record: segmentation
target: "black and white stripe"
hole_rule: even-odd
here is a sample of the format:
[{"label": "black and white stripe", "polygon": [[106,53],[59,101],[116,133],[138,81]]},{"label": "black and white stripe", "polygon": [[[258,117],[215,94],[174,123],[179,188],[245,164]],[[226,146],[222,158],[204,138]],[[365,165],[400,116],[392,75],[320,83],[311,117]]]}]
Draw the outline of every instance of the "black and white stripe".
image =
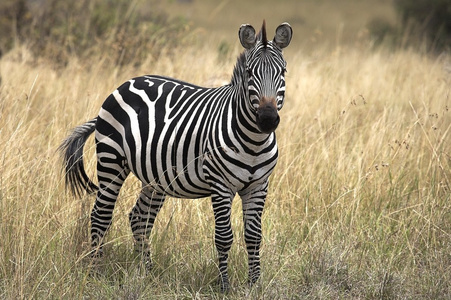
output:
[{"label": "black and white stripe", "polygon": [[[205,88],[177,80],[160,76],[143,76],[132,79],[123,84],[106,99],[97,117],[76,128],[60,147],[64,154],[67,185],[76,193],[97,191],[96,201],[91,216],[91,229],[92,247],[100,255],[104,236],[110,225],[117,196],[124,181],[131,171],[142,183],[142,190],[130,214],[130,222],[137,249],[143,253],[145,261],[150,267],[150,250],[148,240],[155,219],[167,196],[186,198],[197,198],[211,196],[215,220],[215,242],[219,257],[220,284],[223,291],[228,290],[227,258],[233,239],[230,218],[232,200],[237,192],[242,198],[245,227],[245,237],[249,259],[249,282],[254,283],[260,276],[261,217],[268,188],[268,179],[276,164],[278,155],[275,130],[279,121],[278,110],[282,108],[284,97],[286,63],[282,55],[282,49],[289,45],[292,33],[291,27],[285,22],[277,28],[274,40],[267,41],[265,23],[257,36],[253,27],[249,25],[242,25],[239,32],[240,41],[246,49],[239,57],[230,84],[217,88]],[[95,131],[96,142],[98,188],[87,176],[83,167],[83,147],[88,136]]]}]

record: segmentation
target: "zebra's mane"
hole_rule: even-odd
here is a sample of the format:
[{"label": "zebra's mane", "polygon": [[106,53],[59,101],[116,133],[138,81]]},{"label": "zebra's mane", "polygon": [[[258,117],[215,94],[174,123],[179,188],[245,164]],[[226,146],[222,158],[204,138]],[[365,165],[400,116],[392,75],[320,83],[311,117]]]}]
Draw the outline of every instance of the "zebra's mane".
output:
[{"label": "zebra's mane", "polygon": [[231,85],[239,85],[243,83],[247,82],[245,76],[247,76],[246,71],[246,58],[244,50],[237,58],[237,62],[234,68],[233,74],[231,80]]},{"label": "zebra's mane", "polygon": [[266,22],[264,19],[263,22],[262,27],[258,35],[258,40],[260,40],[265,48],[267,47],[268,43],[266,31]]}]

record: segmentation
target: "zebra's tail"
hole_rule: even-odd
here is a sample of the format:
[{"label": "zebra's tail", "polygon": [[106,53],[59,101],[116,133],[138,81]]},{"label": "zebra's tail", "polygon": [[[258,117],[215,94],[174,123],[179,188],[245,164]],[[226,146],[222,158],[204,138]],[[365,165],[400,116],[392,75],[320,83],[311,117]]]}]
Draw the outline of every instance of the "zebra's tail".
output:
[{"label": "zebra's tail", "polygon": [[67,137],[59,147],[58,150],[62,152],[63,160],[63,165],[65,172],[65,176],[66,188],[70,188],[72,193],[77,196],[81,196],[84,191],[91,194],[97,192],[98,188],[87,175],[84,168],[83,157],[83,148],[87,139],[95,130],[97,118],[95,118],[75,128],[71,134]]}]

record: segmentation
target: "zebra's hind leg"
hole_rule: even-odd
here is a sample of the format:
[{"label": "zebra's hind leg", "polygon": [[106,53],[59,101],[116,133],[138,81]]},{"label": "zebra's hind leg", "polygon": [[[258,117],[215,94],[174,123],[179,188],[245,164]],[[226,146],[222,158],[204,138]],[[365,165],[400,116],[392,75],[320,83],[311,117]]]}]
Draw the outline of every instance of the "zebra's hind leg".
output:
[{"label": "zebra's hind leg", "polygon": [[249,274],[248,281],[251,286],[259,279],[261,271],[260,262],[260,246],[262,237],[261,220],[267,193],[268,181],[266,181],[263,185],[247,193],[240,195],[242,202],[244,225],[244,232],[246,247],[248,254],[248,258]]},{"label": "zebra's hind leg", "polygon": [[149,238],[157,215],[163,205],[165,198],[164,194],[161,194],[156,192],[148,186],[143,185],[142,190],[134,206],[129,215],[129,219],[135,243],[135,251],[142,256],[142,261],[149,272],[152,267],[151,256],[151,251],[149,242]]},{"label": "zebra's hind leg", "polygon": [[95,203],[91,213],[91,235],[92,257],[95,258],[102,256],[103,252],[103,239],[111,224],[114,208],[120,189],[124,182],[130,171],[123,163],[123,158],[118,155],[102,152],[106,149],[101,148],[102,144],[98,144],[97,153],[98,151],[97,172],[99,187]]}]

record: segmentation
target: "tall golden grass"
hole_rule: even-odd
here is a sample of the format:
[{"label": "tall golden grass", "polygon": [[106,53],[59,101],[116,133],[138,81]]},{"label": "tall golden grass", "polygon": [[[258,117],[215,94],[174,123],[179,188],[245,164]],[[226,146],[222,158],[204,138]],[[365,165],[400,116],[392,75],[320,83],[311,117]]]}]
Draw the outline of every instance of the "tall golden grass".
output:
[{"label": "tall golden grass", "polygon": [[[87,257],[89,250],[89,215],[94,199],[88,196],[78,200],[65,191],[61,163],[56,149],[71,128],[96,115],[106,96],[125,80],[144,73],[172,76],[201,85],[214,85],[229,80],[238,46],[227,60],[218,60],[215,48],[195,46],[178,50],[178,56],[145,62],[139,67],[127,66],[117,67],[100,58],[85,62],[72,58],[66,67],[55,69],[50,65],[32,59],[26,47],[18,47],[0,60],[0,256],[0,299],[186,299],[241,299],[362,299],[410,298],[415,299],[445,299],[451,297],[451,145],[450,140],[451,116],[449,56],[431,57],[406,50],[389,53],[379,50],[337,48],[332,51],[317,51],[310,55],[292,51],[288,57],[287,94],[277,134],[280,151],[280,160],[272,177],[263,219],[262,277],[256,287],[249,290],[246,284],[247,266],[239,199],[234,200],[233,223],[235,239],[230,258],[232,292],[225,296],[217,294],[216,279],[217,273],[212,210],[209,199],[193,200],[168,199],[157,220],[152,237],[155,267],[150,274],[143,273],[133,254],[132,239],[127,217],[139,189],[139,183],[131,177],[122,190],[108,238],[106,256],[98,266],[93,267]],[[95,176],[94,142],[89,140],[85,152],[89,175]]]}]

